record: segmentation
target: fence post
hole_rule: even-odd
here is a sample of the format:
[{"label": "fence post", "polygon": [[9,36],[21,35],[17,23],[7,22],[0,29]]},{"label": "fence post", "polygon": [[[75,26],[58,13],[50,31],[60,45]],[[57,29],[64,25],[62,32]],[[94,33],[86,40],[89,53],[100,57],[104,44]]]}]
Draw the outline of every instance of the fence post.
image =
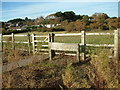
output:
[{"label": "fence post", "polygon": [[48,42],[51,42],[51,34],[48,34]]},{"label": "fence post", "polygon": [[78,44],[77,56],[76,54],[77,58],[78,63],[80,60],[80,45]]},{"label": "fence post", "polygon": [[14,44],[15,42],[14,33],[12,33],[12,49],[15,50],[15,45]]},{"label": "fence post", "polygon": [[55,34],[53,33],[51,33],[51,42],[54,42],[54,38]]},{"label": "fence post", "polygon": [[82,50],[81,56],[82,60],[85,60],[86,56],[85,53],[86,49],[85,51],[86,46],[85,37],[85,31],[81,31],[81,38]]},{"label": "fence post", "polygon": [[[49,46],[49,56],[50,60],[52,60],[52,56],[51,49]],[[51,43],[51,34],[48,34],[48,46],[50,41]]]},{"label": "fence post", "polygon": [[28,32],[27,36],[28,40],[28,49],[30,55],[30,34]]},{"label": "fence post", "polygon": [[[53,49],[52,51],[50,47],[49,50],[49,56],[51,61],[52,59],[55,55],[55,51]],[[54,33],[50,33],[52,34],[49,34],[49,40],[48,38],[49,42],[54,42],[54,35],[55,37]]]},{"label": "fence post", "polygon": [[35,54],[35,34],[32,34],[32,40],[33,50],[33,54]]},{"label": "fence post", "polygon": [[3,51],[3,36],[4,35],[0,34],[0,40],[1,38],[0,43],[1,41],[0,51]]},{"label": "fence post", "polygon": [[120,29],[118,29],[114,31],[114,56],[118,61],[120,58]]}]

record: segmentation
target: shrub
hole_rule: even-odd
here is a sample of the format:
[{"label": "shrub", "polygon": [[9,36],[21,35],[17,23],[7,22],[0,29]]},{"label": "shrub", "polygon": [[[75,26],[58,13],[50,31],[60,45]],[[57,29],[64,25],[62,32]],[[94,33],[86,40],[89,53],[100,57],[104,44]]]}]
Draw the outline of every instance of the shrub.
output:
[{"label": "shrub", "polygon": [[[118,72],[117,73],[118,66],[118,64],[117,64],[115,59],[109,59],[108,56],[109,55],[107,50],[104,50],[100,52],[98,57],[96,59],[92,59],[91,64],[95,66],[96,69],[98,74],[99,74],[99,76],[103,78],[103,80],[107,83],[103,85],[105,86],[103,87],[110,88],[118,88],[118,78],[117,80],[118,76],[118,73],[117,75]],[[101,81],[100,83],[101,79],[99,79],[99,84],[102,83]],[[102,88],[102,86],[99,87]]]},{"label": "shrub", "polygon": [[74,67],[70,64],[69,63],[67,67],[66,68],[64,76],[63,74],[62,77],[64,85],[68,88],[90,88],[91,84],[90,86],[89,81],[87,78],[87,74],[85,74],[84,70],[80,67],[75,67],[77,68]]}]

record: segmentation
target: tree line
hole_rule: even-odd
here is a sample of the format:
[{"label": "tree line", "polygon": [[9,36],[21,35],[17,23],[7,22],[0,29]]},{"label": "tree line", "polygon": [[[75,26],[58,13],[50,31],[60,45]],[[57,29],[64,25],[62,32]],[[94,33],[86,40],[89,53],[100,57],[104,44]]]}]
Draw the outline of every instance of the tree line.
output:
[{"label": "tree line", "polygon": [[[17,19],[10,20],[6,22],[2,22],[2,28],[5,29],[6,29],[7,25],[7,23],[11,23],[14,24],[18,23],[24,25],[30,25],[28,26],[35,25],[39,25],[43,24],[41,25],[50,24],[61,24],[55,28],[62,29],[63,31],[63,29],[70,32],[72,31],[91,30],[113,30],[119,28],[120,28],[120,18],[116,17],[110,17],[105,13],[95,13],[91,16],[85,15],[76,15],[73,11],[69,11],[63,12],[59,11],[61,12],[57,12],[49,15],[45,17],[45,18],[41,16],[36,18],[37,19],[28,19],[27,17],[24,19],[17,18]],[[36,29],[41,29],[45,28],[41,26]]]},{"label": "tree line", "polygon": [[113,30],[119,28],[120,28],[120,18],[114,17],[110,17],[105,13],[95,13],[91,16],[85,15],[77,15],[72,11],[68,11],[64,12],[57,12],[53,14],[48,15],[46,18],[40,17],[39,17],[35,20],[36,24],[40,24],[40,23],[44,24],[49,23],[55,24],[59,23],[62,24],[58,27],[61,28],[62,28],[68,31],[74,31],[89,30]]}]

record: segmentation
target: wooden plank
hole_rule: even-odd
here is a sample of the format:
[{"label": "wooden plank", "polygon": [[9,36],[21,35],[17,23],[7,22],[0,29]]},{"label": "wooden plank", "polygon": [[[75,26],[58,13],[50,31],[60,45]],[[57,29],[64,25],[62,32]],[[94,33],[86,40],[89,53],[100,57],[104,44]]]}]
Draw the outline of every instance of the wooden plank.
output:
[{"label": "wooden plank", "polygon": [[41,36],[33,36],[36,37],[49,37],[45,35]]},{"label": "wooden plank", "polygon": [[14,42],[15,42],[14,34],[12,32],[12,49],[15,50],[15,46]]},{"label": "wooden plank", "polygon": [[32,34],[32,40],[33,50],[33,54],[35,54],[35,37],[34,39],[35,34]]},{"label": "wooden plank", "polygon": [[78,63],[80,60],[80,47],[78,43],[77,46],[77,51],[76,56]]},{"label": "wooden plank", "polygon": [[18,37],[17,36],[19,37],[22,36],[20,37],[24,36],[28,36],[26,35],[14,35],[14,36]]},{"label": "wooden plank", "polygon": [[44,41],[38,40],[34,40],[34,42],[47,42],[49,41]]},{"label": "wooden plank", "polygon": [[68,33],[64,34],[55,34],[55,36],[77,36],[78,34],[78,36],[82,34],[80,33]]},{"label": "wooden plank", "polygon": [[51,42],[51,34],[48,34],[48,42]]},{"label": "wooden plank", "polygon": [[[49,55],[51,61],[52,59],[55,55],[55,51],[50,48],[49,51]],[[52,34],[51,32],[50,37],[51,42],[54,42],[54,38],[55,34],[53,32]]]},{"label": "wooden plank", "polygon": [[113,31],[115,32],[114,39],[114,56],[118,61],[120,58],[120,29]]},{"label": "wooden plank", "polygon": [[78,45],[74,43],[59,43],[51,42],[53,43],[49,43],[49,47],[53,50],[57,50],[68,51],[77,51],[78,47],[77,49]]},{"label": "wooden plank", "polygon": [[3,37],[12,37],[12,35],[3,35]]},{"label": "wooden plank", "polygon": [[5,42],[13,42],[11,41],[2,41]]},{"label": "wooden plank", "polygon": [[51,42],[54,42],[54,38],[55,34],[53,33],[51,33]]},{"label": "wooden plank", "polygon": [[28,42],[25,42],[15,41],[15,43],[21,43],[28,44]]},{"label": "wooden plank", "polygon": [[42,45],[42,47],[48,47],[48,45]]},{"label": "wooden plank", "polygon": [[28,42],[28,47],[29,55],[31,50],[30,47],[30,34],[28,32],[27,36]]},{"label": "wooden plank", "polygon": [[114,35],[114,33],[86,33],[86,35]]},{"label": "wooden plank", "polygon": [[[26,42],[16,41],[13,43],[23,43],[27,44],[29,42]],[[11,41],[2,41],[5,42],[13,42]]]},{"label": "wooden plank", "polygon": [[4,50],[3,49],[3,36],[4,35],[0,34],[0,51]]},{"label": "wooden plank", "polygon": [[[114,47],[114,44],[86,44],[86,46],[90,46],[99,47]],[[80,43],[80,45],[81,45],[81,44]]]},{"label": "wooden plank", "polygon": [[82,49],[82,53],[81,51],[82,57],[81,55],[82,60],[85,60],[85,53],[86,49],[85,51],[86,45],[86,44],[85,40],[86,42],[85,37],[85,31],[81,31],[82,35],[81,36],[81,42],[82,46],[81,44]]}]

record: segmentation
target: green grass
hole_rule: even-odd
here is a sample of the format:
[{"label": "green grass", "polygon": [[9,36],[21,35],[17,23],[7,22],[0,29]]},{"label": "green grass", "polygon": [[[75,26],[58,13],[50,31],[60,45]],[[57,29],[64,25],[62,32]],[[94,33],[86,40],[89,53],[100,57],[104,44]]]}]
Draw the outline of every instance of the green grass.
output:
[{"label": "green grass", "polygon": [[[92,35],[90,36],[86,36],[86,43],[91,44],[113,44],[114,42],[114,36],[112,35],[108,36],[110,35],[105,36],[107,35]],[[55,42],[70,43],[80,43],[81,41],[81,36],[60,36],[58,37],[59,36],[55,37]],[[15,36],[15,41],[22,41],[20,42],[24,41],[27,41],[27,37],[26,36],[22,37]],[[48,35],[49,33],[53,33],[51,32],[30,32],[30,34],[35,33],[33,34],[40,35]],[[9,38],[11,37],[4,37],[3,40],[8,41],[9,41]],[[35,38],[38,40],[44,40],[45,38],[46,37],[42,38]],[[52,32],[56,34],[57,33],[68,33],[64,31],[65,32]],[[24,35],[28,33],[20,33],[15,35],[22,35],[20,34]],[[101,31],[104,32],[108,32],[112,33],[114,31]],[[102,32],[100,31],[95,31],[98,32]],[[32,41],[32,38],[31,39]]]}]

